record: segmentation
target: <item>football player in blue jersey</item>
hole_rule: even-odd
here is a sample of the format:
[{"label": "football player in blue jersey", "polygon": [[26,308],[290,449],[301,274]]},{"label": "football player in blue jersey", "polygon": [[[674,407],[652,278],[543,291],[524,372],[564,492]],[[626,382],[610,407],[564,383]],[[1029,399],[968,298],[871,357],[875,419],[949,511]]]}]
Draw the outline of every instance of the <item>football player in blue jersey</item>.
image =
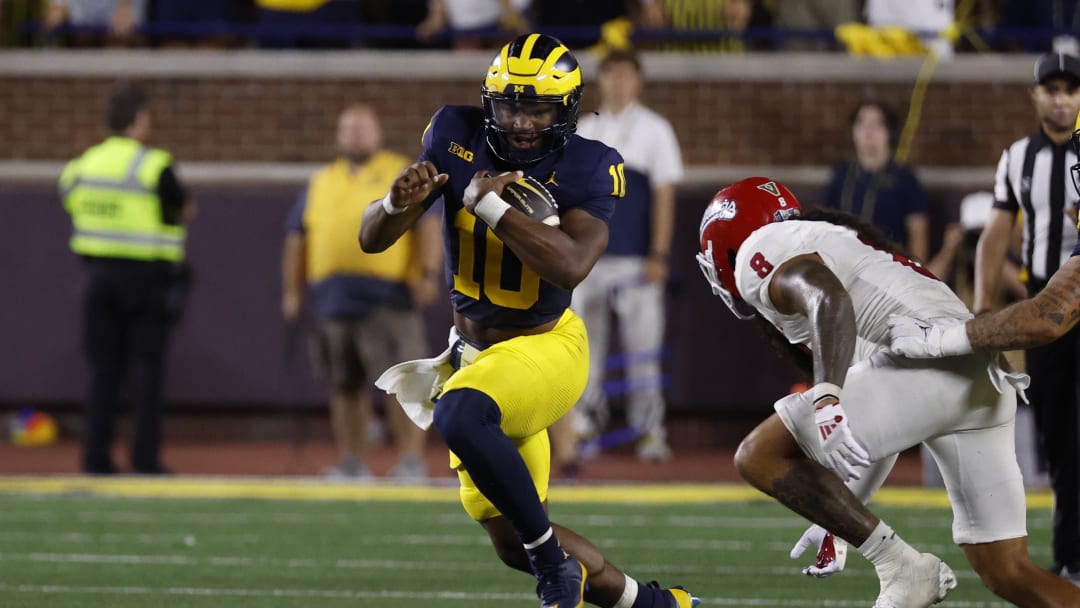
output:
[{"label": "football player in blue jersey", "polygon": [[[550,471],[550,450],[547,428],[572,408],[584,390],[589,365],[585,325],[569,308],[572,289],[587,275],[608,242],[608,222],[617,199],[626,193],[622,157],[611,147],[574,135],[582,87],[581,69],[567,47],[553,37],[529,33],[504,46],[491,62],[482,89],[483,107],[447,106],[436,111],[424,133],[422,156],[400,174],[385,197],[367,207],[360,231],[360,244],[366,252],[381,252],[406,231],[441,196],[444,206],[445,257],[456,331],[455,368],[435,401],[433,421],[451,451],[451,466],[459,475],[462,506],[488,533],[498,556],[510,567],[535,574],[543,608],[574,608],[585,604],[621,608],[690,608],[699,602],[683,589],[640,584],[608,563],[592,542],[548,520],[546,505]],[[534,177],[549,189],[558,203],[560,227],[545,225],[501,200],[502,188],[523,175]]]}]

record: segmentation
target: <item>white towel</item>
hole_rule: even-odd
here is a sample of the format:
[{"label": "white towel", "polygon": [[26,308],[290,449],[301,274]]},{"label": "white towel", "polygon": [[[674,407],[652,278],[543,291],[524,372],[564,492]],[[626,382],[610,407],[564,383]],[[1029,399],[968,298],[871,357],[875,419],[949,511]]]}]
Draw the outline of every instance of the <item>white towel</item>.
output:
[{"label": "white towel", "polygon": [[408,417],[419,427],[426,430],[432,424],[434,405],[432,399],[441,391],[442,387],[455,370],[450,363],[451,350],[458,338],[456,330],[451,328],[448,340],[449,346],[444,352],[433,358],[408,361],[389,367],[375,382],[376,386],[387,393],[395,396]]}]

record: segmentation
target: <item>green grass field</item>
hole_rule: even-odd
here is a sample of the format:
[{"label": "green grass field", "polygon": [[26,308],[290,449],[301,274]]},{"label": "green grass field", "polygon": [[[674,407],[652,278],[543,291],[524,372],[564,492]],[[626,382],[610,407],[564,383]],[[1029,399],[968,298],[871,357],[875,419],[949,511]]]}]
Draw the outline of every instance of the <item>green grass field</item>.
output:
[{"label": "green grass field", "polygon": [[[481,530],[453,501],[453,488],[362,488],[287,482],[266,483],[222,480],[112,481],[0,480],[0,606],[7,608],[90,607],[391,607],[395,608],[476,607],[536,608],[532,578],[505,568],[496,560]],[[739,487],[624,487],[598,490],[554,488],[552,518],[592,538],[614,562],[638,578],[685,585],[703,598],[705,606],[871,606],[878,585],[869,564],[854,552],[843,575],[826,580],[806,579],[787,553],[806,525],[782,508]],[[1005,606],[983,589],[950,538],[950,517],[940,492],[886,492],[876,510],[917,547],[939,553],[957,572],[961,583],[943,607]],[[1043,495],[1028,515],[1035,561],[1048,564],[1050,514]]]}]

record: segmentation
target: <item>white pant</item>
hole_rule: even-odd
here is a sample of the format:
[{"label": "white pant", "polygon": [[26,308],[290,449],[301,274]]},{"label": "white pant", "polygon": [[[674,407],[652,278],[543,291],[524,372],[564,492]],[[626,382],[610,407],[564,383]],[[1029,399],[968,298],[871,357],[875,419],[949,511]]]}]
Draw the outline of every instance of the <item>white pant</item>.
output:
[{"label": "white pant", "polygon": [[[953,540],[959,544],[981,543],[1026,536],[1025,494],[1014,446],[1016,394],[1007,384],[1001,394],[993,387],[987,372],[988,356],[980,355],[942,359],[908,360],[882,351],[849,369],[841,397],[854,436],[866,447],[875,462],[923,442],[938,462],[953,509]],[[824,462],[813,419],[813,405],[809,393],[795,393],[776,402],[775,409],[804,452],[818,462]]]},{"label": "white pant", "polygon": [[660,352],[663,341],[665,316],[664,309],[664,285],[648,284],[643,281],[644,258],[632,256],[602,256],[587,277],[573,292],[572,307],[584,321],[588,332],[590,355],[590,371],[588,385],[578,404],[579,411],[588,415],[601,426],[607,425],[609,417],[607,399],[603,389],[611,330],[611,313],[615,315],[621,344],[628,361],[624,376],[630,389],[627,395],[627,423],[650,434],[662,434],[665,406],[662,393]]}]

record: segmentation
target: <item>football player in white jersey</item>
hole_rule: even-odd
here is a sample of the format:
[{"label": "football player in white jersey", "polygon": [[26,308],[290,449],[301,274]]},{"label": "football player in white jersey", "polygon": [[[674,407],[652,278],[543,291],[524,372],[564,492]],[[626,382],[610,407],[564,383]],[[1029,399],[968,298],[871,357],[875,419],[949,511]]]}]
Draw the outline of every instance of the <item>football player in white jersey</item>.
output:
[{"label": "football player in white jersey", "polygon": [[[949,288],[900,253],[878,233],[851,216],[820,210],[803,213],[793,194],[775,180],[749,178],[718,191],[701,219],[699,263],[713,290],[739,318],[762,317],[789,342],[810,351],[815,384],[811,390],[787,396],[774,404],[775,413],[750,433],[740,445],[734,460],[742,478],[815,524],[799,543],[804,546],[829,531],[852,545],[874,565],[881,585],[875,608],[922,608],[938,602],[957,584],[952,570],[936,556],[915,550],[863,505],[883,482],[900,451],[925,442],[941,469],[953,510],[953,537],[987,587],[999,596],[1021,607],[1080,606],[1080,590],[1034,564],[1027,552],[1024,489],[1013,446],[1016,393],[1012,384],[1023,385],[1025,377],[1002,372],[991,355],[977,354],[942,360],[909,360],[888,351],[888,319],[891,314],[964,320],[971,315]],[[836,569],[821,563],[806,573],[825,576]]]}]

